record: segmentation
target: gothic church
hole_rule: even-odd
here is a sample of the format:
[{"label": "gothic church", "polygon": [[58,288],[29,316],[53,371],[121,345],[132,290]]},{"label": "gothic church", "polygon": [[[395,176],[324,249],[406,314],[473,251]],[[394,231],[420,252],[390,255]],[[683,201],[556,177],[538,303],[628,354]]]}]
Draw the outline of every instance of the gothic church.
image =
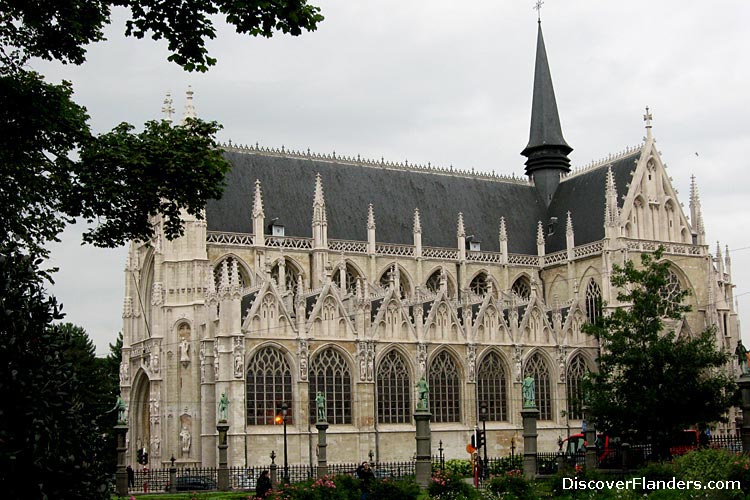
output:
[{"label": "gothic church", "polygon": [[[706,242],[697,187],[693,179],[688,213],[684,213],[655,144],[647,109],[645,142],[575,172],[570,167],[571,148],[563,137],[540,24],[538,34],[529,143],[524,150],[527,178],[521,178],[294,151],[224,145],[225,155],[232,165],[223,199],[207,204],[205,221],[187,217],[185,236],[169,242],[160,233],[148,243],[131,243],[126,263],[121,388],[129,412],[128,463],[135,463],[136,448],[148,449],[151,467],[167,464],[173,455],[181,465],[217,465],[217,401],[228,394],[229,464],[243,466],[267,464],[270,451],[282,452],[282,429],[273,422],[282,402],[288,403],[289,464],[316,462],[315,394],[322,391],[326,397],[329,462],[360,461],[372,450],[378,460],[410,460],[414,454],[415,383],[424,376],[429,383],[434,447],[441,440],[449,458],[462,458],[482,407],[485,413],[489,456],[508,455],[512,441],[521,449],[521,380],[529,373],[536,381],[540,450],[554,451],[558,437],[581,430],[580,383],[587,370],[594,370],[599,347],[580,327],[619,304],[608,279],[611,266],[663,246],[671,268],[671,290],[689,289],[692,312],[671,327],[681,335],[691,335],[715,324],[717,345],[732,352],[740,334],[733,301],[730,255],[711,254]],[[722,432],[734,431],[732,420]]]}]

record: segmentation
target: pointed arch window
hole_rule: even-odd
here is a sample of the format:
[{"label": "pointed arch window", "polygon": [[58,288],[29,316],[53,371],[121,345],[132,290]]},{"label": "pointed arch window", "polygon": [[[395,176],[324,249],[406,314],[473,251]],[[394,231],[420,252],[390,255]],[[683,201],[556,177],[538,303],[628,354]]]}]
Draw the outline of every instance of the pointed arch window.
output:
[{"label": "pointed arch window", "polygon": [[672,305],[681,303],[684,294],[679,279],[675,273],[670,268],[667,273],[665,285],[661,287],[660,292],[661,297],[666,301],[663,315],[667,316],[671,313]]},{"label": "pointed arch window", "polygon": [[[217,290],[220,288],[224,262],[226,262],[229,273],[231,273],[231,270],[236,259],[232,256],[228,256],[218,262],[213,271],[214,283]],[[238,266],[239,282],[240,288],[244,288],[250,284],[249,278],[246,274],[242,265],[237,261]]]},{"label": "pointed arch window", "polygon": [[411,400],[412,386],[408,370],[404,358],[396,351],[392,350],[387,353],[379,364],[376,383],[377,387],[377,414],[378,422],[386,424],[411,423]]},{"label": "pointed arch window", "polygon": [[433,416],[433,421],[437,423],[446,422],[460,422],[460,381],[455,359],[445,351],[441,351],[433,360],[429,368],[428,382],[430,387],[429,402],[430,411]]},{"label": "pointed arch window", "polygon": [[[396,272],[398,272],[399,284],[399,289],[400,297],[403,298],[407,297],[410,293],[409,281],[407,277],[403,271],[397,265]],[[378,282],[380,286],[384,289],[388,289],[393,271],[391,266],[381,274]]]},{"label": "pointed arch window", "polygon": [[530,297],[531,291],[530,279],[526,276],[521,276],[517,279],[516,279],[511,288],[511,292],[519,299],[526,300]]},{"label": "pointed arch window", "polygon": [[550,377],[547,365],[541,355],[537,352],[527,361],[524,372],[524,377],[530,376],[534,379],[535,385],[535,398],[536,406],[540,412],[539,416],[540,420],[550,420],[552,416],[551,391]]},{"label": "pointed arch window", "polygon": [[473,293],[477,295],[482,296],[486,295],[488,288],[488,278],[487,273],[481,272],[471,281],[470,285],[470,289]]},{"label": "pointed arch window", "polygon": [[[440,290],[441,278],[441,270],[439,269],[433,272],[428,278],[425,284],[426,289],[430,292],[436,294]],[[447,293],[449,298],[453,298],[455,295],[455,288],[452,282],[448,277],[446,272],[446,277]]]},{"label": "pointed arch window", "polygon": [[587,376],[589,370],[584,359],[581,355],[576,355],[570,363],[567,369],[566,383],[567,399],[567,409],[568,419],[583,419],[583,411],[582,411],[584,400],[583,382]]},{"label": "pointed arch window", "polygon": [[[284,278],[283,289],[287,291],[294,291],[297,285],[299,274],[297,267],[286,258],[284,260],[284,267],[283,272]],[[271,277],[275,282],[280,289],[281,287],[280,278],[282,271],[279,262],[276,262],[271,270]]]},{"label": "pointed arch window", "polygon": [[489,421],[504,421],[508,420],[507,406],[507,381],[505,368],[499,355],[492,351],[480,364],[477,375],[477,399],[478,403],[487,403]]},{"label": "pointed arch window", "polygon": [[347,263],[345,266],[343,276],[343,284],[342,281],[342,271],[341,266],[337,266],[336,270],[332,277],[332,282],[341,288],[343,293],[352,294],[356,294],[356,283],[358,278],[360,278],[359,274],[352,265]]},{"label": "pointed arch window", "polygon": [[585,300],[587,320],[588,323],[593,324],[602,316],[602,302],[601,289],[593,278],[588,281],[585,293]]},{"label": "pointed arch window", "polygon": [[310,423],[314,423],[316,419],[316,406],[315,399],[318,391],[325,395],[327,418],[328,424],[352,424],[352,384],[350,367],[342,355],[334,349],[327,348],[313,358],[309,371],[309,395]]},{"label": "pointed arch window", "polygon": [[[254,354],[248,364],[246,376],[247,425],[273,425],[275,416],[284,401],[289,404],[293,401],[292,388],[292,373],[288,362],[282,351],[273,347],[264,347]],[[294,417],[292,412],[287,418],[287,423]]]}]

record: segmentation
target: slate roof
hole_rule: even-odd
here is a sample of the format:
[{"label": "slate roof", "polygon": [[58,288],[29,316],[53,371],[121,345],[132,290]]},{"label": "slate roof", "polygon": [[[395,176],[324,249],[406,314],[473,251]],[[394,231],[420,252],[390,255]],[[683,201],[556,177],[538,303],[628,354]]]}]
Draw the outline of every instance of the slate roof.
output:
[{"label": "slate roof", "polygon": [[424,246],[456,248],[457,214],[462,211],[467,235],[472,235],[479,240],[483,251],[499,251],[499,223],[502,215],[506,219],[509,253],[536,254],[536,221],[545,219],[545,208],[533,186],[521,183],[445,173],[378,167],[300,157],[279,156],[257,152],[225,152],[225,157],[234,165],[226,179],[227,185],[222,199],[209,201],[207,208],[207,222],[209,231],[252,233],[251,214],[255,180],[260,179],[266,222],[277,216],[284,221],[286,236],[311,237],[312,204],[316,173],[320,173],[325,197],[328,220],[328,239],[367,241],[367,205],[373,203],[376,226],[376,241],[386,243],[413,244],[412,232],[414,209],[419,207],[422,227],[422,242]]},{"label": "slate roof", "polygon": [[635,170],[635,162],[640,154],[639,149],[619,159],[584,172],[562,179],[548,208],[548,218],[545,222],[545,231],[550,217],[558,217],[554,233],[547,236],[545,246],[546,253],[555,252],[566,248],[566,229],[567,211],[571,212],[576,246],[602,239],[604,235],[605,195],[607,168],[611,164],[618,197],[618,206],[622,209],[623,195],[627,194],[627,187],[632,180],[631,172]]}]

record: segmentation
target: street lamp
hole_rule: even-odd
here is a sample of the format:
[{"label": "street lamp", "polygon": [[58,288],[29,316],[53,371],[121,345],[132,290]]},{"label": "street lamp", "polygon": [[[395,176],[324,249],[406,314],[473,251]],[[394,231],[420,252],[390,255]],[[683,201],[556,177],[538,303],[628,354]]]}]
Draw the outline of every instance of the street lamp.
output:
[{"label": "street lamp", "polygon": [[285,485],[289,483],[289,475],[287,445],[287,417],[289,408],[287,403],[283,402],[281,406],[281,414],[276,416],[275,420],[277,424],[282,423],[283,427],[284,449],[284,471],[283,477]]},{"label": "street lamp", "polygon": [[486,422],[488,415],[488,410],[487,401],[480,402],[479,413],[480,419],[483,425],[483,439],[484,443],[483,450],[484,457],[483,470],[483,477],[486,478],[487,476],[488,464],[487,447]]}]

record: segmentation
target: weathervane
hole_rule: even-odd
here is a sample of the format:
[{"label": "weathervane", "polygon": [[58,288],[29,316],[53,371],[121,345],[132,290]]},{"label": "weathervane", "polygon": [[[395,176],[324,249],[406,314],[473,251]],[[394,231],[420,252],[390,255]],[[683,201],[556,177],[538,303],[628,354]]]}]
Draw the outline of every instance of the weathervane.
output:
[{"label": "weathervane", "polygon": [[535,10],[537,10],[538,14],[538,22],[541,22],[541,11],[542,5],[545,3],[541,0],[537,0],[533,8]]}]

